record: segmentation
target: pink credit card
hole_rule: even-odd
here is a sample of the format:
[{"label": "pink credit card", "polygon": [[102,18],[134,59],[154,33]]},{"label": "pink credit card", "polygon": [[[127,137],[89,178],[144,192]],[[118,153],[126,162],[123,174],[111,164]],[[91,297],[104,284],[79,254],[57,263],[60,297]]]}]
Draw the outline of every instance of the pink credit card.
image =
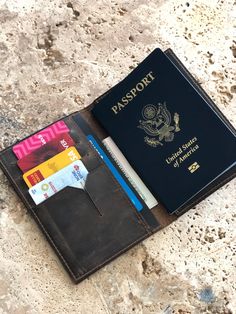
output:
[{"label": "pink credit card", "polygon": [[19,167],[23,172],[24,173],[40,164],[56,155],[57,154],[70,147],[75,145],[74,140],[70,137],[69,133],[66,133],[59,135],[55,138],[41,147],[24,157],[17,161],[17,163]]},{"label": "pink credit card", "polygon": [[18,159],[21,159],[41,147],[55,138],[60,134],[69,132],[69,129],[64,122],[65,121],[59,121],[42,130],[30,137],[13,146],[13,151]]}]

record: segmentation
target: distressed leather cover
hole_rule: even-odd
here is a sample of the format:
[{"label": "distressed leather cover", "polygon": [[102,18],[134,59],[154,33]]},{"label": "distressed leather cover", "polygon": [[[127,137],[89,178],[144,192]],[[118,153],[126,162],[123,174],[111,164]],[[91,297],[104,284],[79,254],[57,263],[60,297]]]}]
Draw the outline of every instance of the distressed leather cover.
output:
[{"label": "distressed leather cover", "polygon": [[0,163],[1,167],[11,182],[16,191],[42,230],[73,280],[77,283],[137,243],[141,241],[159,229],[160,225],[144,203],[143,210],[139,213],[97,153],[90,144],[80,127],[76,124],[74,117],[80,113],[75,113],[63,119],[70,130],[70,134],[73,138],[82,157],[81,159],[89,172],[86,182],[84,190],[70,187],[66,187],[36,207],[28,192],[28,188],[22,178],[22,173],[16,163],[17,159],[12,151],[12,146],[6,149],[0,153]]},{"label": "distressed leather cover", "polygon": [[[77,283],[133,246],[176,219],[177,215],[169,215],[163,206],[159,205],[150,210],[144,205],[144,209],[139,213],[135,208],[96,152],[90,145],[81,129],[75,122],[74,117],[78,112],[62,119],[69,126],[71,134],[82,157],[82,160],[89,172],[88,178],[86,182],[85,190],[68,187],[59,192],[38,206],[35,205],[28,193],[28,189],[22,178],[22,173],[16,163],[17,159],[12,151],[12,146],[0,152],[0,166],[10,181],[21,199],[41,229],[72,279]],[[104,139],[107,135],[91,114],[91,110],[100,98],[92,104],[79,112],[100,140]],[[209,98],[176,57],[171,50],[166,50],[166,54],[180,68],[199,91],[210,102]],[[235,176],[235,169],[230,174],[226,173],[224,178],[220,180],[194,202],[196,203]],[[185,210],[195,205],[191,203]],[[225,123],[229,123],[224,116]],[[213,103],[214,109],[218,110]]]}]

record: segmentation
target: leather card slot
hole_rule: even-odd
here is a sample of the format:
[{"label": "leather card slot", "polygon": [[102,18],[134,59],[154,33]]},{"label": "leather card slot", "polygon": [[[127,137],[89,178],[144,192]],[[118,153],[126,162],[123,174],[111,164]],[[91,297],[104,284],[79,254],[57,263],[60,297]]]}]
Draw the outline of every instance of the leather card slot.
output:
[{"label": "leather card slot", "polygon": [[17,165],[17,160],[12,150],[13,145],[1,152],[0,164],[3,170],[10,180],[22,200],[33,215],[64,265],[75,281],[78,282],[88,275],[148,236],[151,232],[150,227],[143,217],[135,208],[118,182],[107,167],[97,152],[90,143],[84,133],[74,121],[73,115],[62,119],[67,125],[70,130],[70,135],[74,140],[82,161],[89,172],[84,189],[67,187],[57,193],[36,207],[28,192],[28,188],[23,179],[23,174]]},{"label": "leather card slot", "polygon": [[[28,188],[26,184],[23,179],[23,173],[20,169],[17,164],[17,159],[12,150],[14,144],[0,153],[0,162],[5,173],[11,180],[16,190],[19,195],[23,199],[28,208],[34,207],[34,203],[30,196],[28,192]],[[69,116],[60,120],[64,121],[70,130],[70,135],[75,142],[75,146],[82,158],[81,159],[89,171],[94,169],[100,165],[102,161],[96,152],[91,146],[86,137],[74,121],[71,116]],[[38,129],[35,133],[39,132]],[[46,125],[43,129],[47,127]],[[33,135],[32,133],[29,137]]]},{"label": "leather card slot", "polygon": [[78,150],[78,151],[82,157],[86,155],[86,154],[90,154],[94,151],[86,137],[86,136],[73,119],[73,116],[70,116],[63,119],[63,120],[67,126],[70,130],[70,135],[73,139]]},{"label": "leather card slot", "polygon": [[[95,150],[92,148],[93,151],[90,151],[85,155],[81,158],[81,160],[85,166],[86,168],[89,172],[92,171],[101,165],[103,162],[102,160]],[[78,151],[79,153],[79,147],[76,145],[75,147],[76,147]]]},{"label": "leather card slot", "polygon": [[43,225],[54,244],[60,252],[62,256],[66,257],[66,262],[67,266],[77,280],[86,273],[92,272],[97,268],[104,264],[113,257],[119,254],[134,243],[147,236],[148,232],[142,219],[129,200],[125,197],[118,184],[116,184],[106,168],[103,165],[88,174],[84,190],[70,187],[65,188],[33,209]]},{"label": "leather card slot", "polygon": [[102,162],[102,161],[98,154],[92,146],[84,133],[79,127],[73,119],[73,116],[70,116],[66,118],[65,117],[64,121],[70,130],[70,134],[75,142],[75,146],[82,158],[81,159],[84,163],[89,172],[90,171],[98,167]]}]

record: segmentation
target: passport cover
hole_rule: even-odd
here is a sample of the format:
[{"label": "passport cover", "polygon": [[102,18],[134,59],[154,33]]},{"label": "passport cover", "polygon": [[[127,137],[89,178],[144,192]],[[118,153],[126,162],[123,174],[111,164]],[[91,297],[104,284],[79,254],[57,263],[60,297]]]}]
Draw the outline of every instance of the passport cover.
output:
[{"label": "passport cover", "polygon": [[[58,192],[38,205],[35,204],[30,195],[26,184],[23,179],[23,173],[17,165],[17,159],[12,149],[13,145],[0,152],[0,166],[12,184],[21,199],[44,234],[73,281],[77,283],[81,281],[106,264],[155,232],[161,227],[155,215],[149,210],[136,191],[132,190],[144,207],[139,213],[134,205],[121,187],[97,152],[89,142],[86,135],[90,134],[95,137],[100,146],[104,146],[83,119],[78,111],[62,119],[68,127],[82,161],[89,173],[86,178],[85,189],[76,188],[68,186]],[[108,156],[112,162],[112,157]]]},{"label": "passport cover", "polygon": [[[150,210],[143,201],[143,209],[138,212],[107,167],[87,140],[87,135],[92,134],[115,165],[115,162],[106,150],[101,141],[108,136],[104,129],[91,112],[91,110],[118,89],[126,86],[121,82],[96,100],[91,105],[60,120],[68,126],[70,135],[81,156],[81,160],[89,171],[88,179],[86,183],[86,191],[69,187],[63,189],[42,203],[36,206],[29,194],[20,169],[17,165],[17,159],[12,150],[13,145],[0,152],[0,166],[12,185],[54,250],[64,267],[75,283],[80,282],[105,265],[135,245],[169,224],[178,217],[176,213],[169,215],[164,206],[160,203]],[[217,115],[227,129],[233,133],[234,129],[220,112],[211,100],[196,82],[172,51],[168,49],[165,54],[191,84],[191,88],[185,92],[190,93],[193,88]],[[198,194],[198,197],[185,204],[184,210],[188,209],[205,196],[235,176],[235,171],[234,167],[229,167]],[[182,110],[174,111],[180,116],[174,120],[172,111],[166,103],[166,110],[170,111],[171,119],[170,127],[175,127],[168,132],[174,134],[172,141],[165,141],[172,138],[172,134],[166,134],[162,139],[154,137],[163,144],[153,148],[164,148],[164,144],[173,144],[178,135],[185,135],[180,132],[185,125],[182,121]],[[133,157],[142,159],[143,168],[148,162],[146,148],[140,151]],[[147,78],[144,70],[142,84],[149,86],[149,81],[152,82],[153,72]],[[166,186],[165,177],[153,173],[153,177]],[[168,186],[168,196],[172,197],[176,187]],[[144,138],[144,130],[138,127],[141,123],[138,123],[137,129]],[[147,110],[148,115],[155,111],[157,107]],[[218,142],[218,151],[222,150],[221,141]],[[168,83],[166,87],[171,94],[172,88]],[[227,141],[223,144],[228,155],[230,152],[225,145]],[[118,90],[116,99],[120,99]],[[147,120],[139,116],[138,120]],[[200,167],[191,174],[197,173]],[[127,129],[123,132],[128,136]],[[201,129],[200,120],[199,125],[200,133]],[[139,195],[135,192],[141,203]],[[141,89],[141,84],[136,88]],[[123,128],[121,124],[119,132]],[[133,72],[138,74],[139,70]],[[127,88],[126,93],[130,92]],[[132,97],[128,95],[127,99]]]},{"label": "passport cover", "polygon": [[207,189],[229,173],[235,172],[236,140],[235,131],[225,120],[222,114],[212,106],[187,77],[160,49],[156,49],[129,75],[96,103],[92,111],[95,117],[102,125],[115,142],[154,195],[165,207],[169,213],[181,212],[199,196],[205,194]]}]

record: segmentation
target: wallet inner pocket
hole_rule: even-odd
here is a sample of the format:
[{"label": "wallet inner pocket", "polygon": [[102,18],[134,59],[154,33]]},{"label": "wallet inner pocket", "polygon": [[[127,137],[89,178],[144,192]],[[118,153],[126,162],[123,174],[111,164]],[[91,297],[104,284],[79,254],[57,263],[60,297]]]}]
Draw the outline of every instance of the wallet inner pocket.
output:
[{"label": "wallet inner pocket", "polygon": [[57,249],[63,256],[67,256],[66,264],[76,280],[87,272],[92,272],[97,268],[111,259],[120,254],[130,246],[141,239],[147,237],[148,231],[141,217],[131,203],[104,165],[101,166],[89,173],[86,182],[84,190],[70,187],[67,187],[36,207],[34,211],[44,226]]},{"label": "wallet inner pocket", "polygon": [[66,268],[76,282],[80,281],[85,277],[99,268],[151,234],[159,225],[148,209],[144,207],[141,212],[137,211],[134,205],[118,181],[113,175],[109,168],[90,142],[81,128],[74,120],[72,115],[62,119],[66,124],[70,130],[70,135],[73,139],[75,143],[74,145],[81,156],[81,160],[87,169],[88,173],[84,189],[75,188],[68,186],[53,195],[40,204],[36,206],[28,191],[28,188],[23,179],[23,174],[17,164],[17,159],[12,150],[13,146],[9,147],[0,153],[0,166],[11,181],[17,193],[30,211],[46,236]]},{"label": "wallet inner pocket", "polygon": [[[30,209],[35,206],[34,202],[28,192],[28,188],[29,189],[23,179],[23,173],[17,164],[17,159],[12,149],[15,144],[1,152],[0,159],[1,165],[5,173],[11,181],[15,189],[21,198],[24,202],[28,209]],[[65,122],[69,129],[69,134],[73,139],[75,143],[74,145],[78,151],[81,156],[81,159],[88,171],[90,171],[98,167],[102,162],[97,153],[93,149],[80,128],[76,124],[73,120],[71,116],[69,116],[61,120]],[[30,137],[34,134],[32,134],[28,137]],[[20,140],[23,141],[24,139]]]}]

